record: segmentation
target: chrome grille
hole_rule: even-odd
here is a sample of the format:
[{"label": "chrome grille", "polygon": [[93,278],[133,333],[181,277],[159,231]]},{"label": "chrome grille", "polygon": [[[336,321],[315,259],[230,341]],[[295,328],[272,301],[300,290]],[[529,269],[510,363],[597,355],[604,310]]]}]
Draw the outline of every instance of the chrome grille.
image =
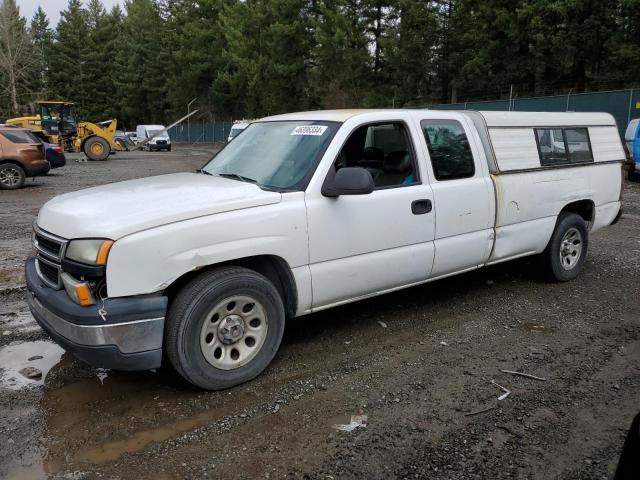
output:
[{"label": "chrome grille", "polygon": [[33,244],[37,251],[36,266],[36,270],[41,280],[48,286],[59,290],[63,286],[60,278],[61,270],[61,264],[67,242],[67,240],[49,233],[41,229],[36,225],[34,225]]}]

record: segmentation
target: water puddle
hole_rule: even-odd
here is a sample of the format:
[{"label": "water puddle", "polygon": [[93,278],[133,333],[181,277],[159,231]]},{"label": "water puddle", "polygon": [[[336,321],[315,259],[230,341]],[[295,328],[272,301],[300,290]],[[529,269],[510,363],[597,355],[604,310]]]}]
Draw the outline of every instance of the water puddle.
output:
[{"label": "water puddle", "polygon": [[125,454],[138,452],[153,444],[177,437],[198,427],[223,418],[224,411],[217,408],[193,409],[188,406],[194,394],[193,390],[170,386],[171,381],[160,374],[149,372],[121,372],[97,370],[94,376],[73,381],[59,388],[44,391],[43,405],[49,414],[47,421],[49,435],[56,441],[49,445],[47,457],[44,461],[44,470],[50,474],[57,474],[67,469],[113,462]]},{"label": "water puddle", "polygon": [[[35,341],[14,344],[10,344],[4,347],[0,348],[0,387],[5,387],[14,390],[36,385],[42,385],[49,370],[59,362],[64,352],[62,348],[54,343],[46,341]],[[27,368],[34,368],[41,372],[41,376],[33,378],[28,378],[19,371]]]}]

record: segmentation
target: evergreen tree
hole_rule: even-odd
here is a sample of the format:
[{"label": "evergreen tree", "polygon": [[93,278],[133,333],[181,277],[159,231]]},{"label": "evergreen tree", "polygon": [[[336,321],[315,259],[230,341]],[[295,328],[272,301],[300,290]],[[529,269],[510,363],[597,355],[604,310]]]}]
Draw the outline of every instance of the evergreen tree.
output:
[{"label": "evergreen tree", "polygon": [[210,112],[221,109],[213,104],[213,83],[218,73],[223,66],[223,51],[225,47],[225,37],[220,27],[219,16],[225,5],[231,3],[227,0],[178,0],[164,4],[167,16],[166,30],[171,43],[170,80],[169,99],[180,113],[184,110],[184,106],[194,98],[198,99],[197,106],[205,106]]},{"label": "evergreen tree", "polygon": [[80,116],[84,115],[89,108],[95,86],[89,80],[87,73],[87,67],[89,36],[89,25],[87,11],[82,8],[81,0],[69,0],[67,8],[61,12],[61,18],[57,26],[55,40],[51,48],[50,58],[49,83],[52,94],[62,100],[76,102]]},{"label": "evergreen tree", "polygon": [[166,70],[170,68],[167,39],[164,30],[164,22],[160,14],[159,4],[152,0],[127,0],[125,4],[126,14],[123,23],[123,40],[118,61],[122,66],[122,71],[118,75],[117,85],[122,106],[122,118],[127,124],[144,123],[162,123],[165,119],[165,111],[168,107],[167,100],[167,79]]},{"label": "evergreen tree", "polygon": [[313,95],[323,108],[343,108],[363,106],[370,87],[370,54],[368,49],[367,22],[363,14],[363,3],[358,0],[321,0],[318,5],[319,13],[315,30],[316,43],[311,52],[314,66],[311,73]]},{"label": "evergreen tree", "polygon": [[118,5],[108,14],[99,0],[91,0],[88,5],[87,12],[87,21],[89,29],[88,36],[88,44],[86,50],[86,62],[83,69],[87,83],[92,86],[91,102],[86,105],[86,111],[87,119],[95,121],[106,120],[115,117],[114,105],[118,103],[118,89],[116,84],[119,73],[118,65],[114,65],[113,59],[122,45],[120,38],[122,33],[122,13]]},{"label": "evergreen tree", "polygon": [[39,5],[30,23],[30,33],[32,45],[33,63],[31,78],[32,99],[43,99],[49,96],[48,86],[49,66],[49,56],[53,40],[53,31],[49,25],[49,21],[45,13]]},{"label": "evergreen tree", "polygon": [[437,10],[429,0],[400,0],[397,6],[399,10],[399,23],[392,28],[386,41],[387,55],[387,75],[390,88],[388,92],[391,97],[391,106],[400,107],[410,105],[416,106],[428,104],[432,93],[437,90],[437,60],[435,52],[438,45],[438,27]]},{"label": "evergreen tree", "polygon": [[214,86],[217,101],[233,114],[243,113],[253,117],[305,108],[309,104],[308,93],[308,68],[311,40],[307,2],[301,0],[249,0],[229,5],[219,14],[227,48],[224,59],[224,67],[217,77]]},{"label": "evergreen tree", "polygon": [[[13,0],[0,0],[4,32],[0,76],[2,100],[13,109],[37,96],[52,96],[77,102],[85,119],[97,121],[113,117],[132,125],[138,122],[160,122],[183,113],[191,98],[209,118],[252,117],[307,108],[378,107],[415,105],[507,96],[511,85],[518,96],[636,84],[640,71],[640,0],[426,0],[126,0],[124,13],[117,7],[107,14],[101,0],[70,0],[53,35],[42,9],[35,13],[28,32]],[[6,54],[24,38],[31,37],[19,56]]]}]

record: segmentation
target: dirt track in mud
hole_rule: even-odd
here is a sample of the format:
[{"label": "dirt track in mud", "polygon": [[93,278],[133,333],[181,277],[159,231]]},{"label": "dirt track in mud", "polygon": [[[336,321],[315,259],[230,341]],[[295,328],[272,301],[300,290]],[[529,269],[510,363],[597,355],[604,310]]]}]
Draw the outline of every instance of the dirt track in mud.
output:
[{"label": "dirt track in mud", "polygon": [[[29,252],[30,227],[39,207],[54,194],[123,179],[198,168],[207,158],[202,151],[177,150],[168,154],[120,154],[104,163],[74,163],[18,192],[0,192],[0,439],[0,478],[27,478],[302,478],[547,479],[606,479],[612,476],[626,432],[640,407],[640,184],[627,185],[624,214],[620,223],[592,236],[587,266],[578,280],[564,284],[548,284],[535,275],[532,260],[517,261],[289,321],[279,354],[267,371],[253,382],[227,391],[210,393],[195,390],[168,371],[132,373],[95,371],[61,352],[34,323],[23,300],[22,261]],[[348,424],[352,415],[367,415],[366,426],[345,433],[332,427],[336,424]],[[42,381],[27,380],[16,371],[31,364],[47,373]],[[513,376],[500,370],[524,371],[545,380]],[[497,400],[503,392],[492,380],[512,392],[505,400]],[[44,358],[28,361],[34,354]]]}]

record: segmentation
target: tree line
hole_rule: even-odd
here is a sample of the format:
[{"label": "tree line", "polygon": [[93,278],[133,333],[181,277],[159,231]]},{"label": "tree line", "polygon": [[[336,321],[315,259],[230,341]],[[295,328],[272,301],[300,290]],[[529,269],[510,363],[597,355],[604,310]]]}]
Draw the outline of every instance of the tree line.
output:
[{"label": "tree line", "polygon": [[62,99],[77,102],[84,119],[95,121],[116,117],[127,125],[166,121],[183,114],[192,98],[203,119],[249,118],[304,109],[368,107],[400,107],[504,97],[512,88],[519,96],[637,86],[640,75],[640,0],[288,0],[130,0],[107,11],[99,0],[70,0],[54,27],[40,7],[30,19],[22,17],[15,0],[0,0],[0,112],[3,117],[27,112],[29,103],[37,99]]}]

